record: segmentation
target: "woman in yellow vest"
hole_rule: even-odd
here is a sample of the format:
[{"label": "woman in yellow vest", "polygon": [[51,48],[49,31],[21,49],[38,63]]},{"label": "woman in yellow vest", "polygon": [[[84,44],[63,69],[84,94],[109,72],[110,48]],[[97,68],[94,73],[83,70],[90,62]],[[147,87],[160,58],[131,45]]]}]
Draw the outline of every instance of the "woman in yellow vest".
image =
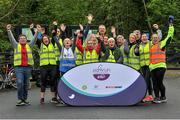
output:
[{"label": "woman in yellow vest", "polygon": [[83,55],[83,63],[86,63],[99,62],[98,57],[99,59],[100,47],[100,43],[98,43],[98,41],[95,36],[94,34],[89,34],[87,37],[87,38],[85,42],[86,42],[84,48],[83,45],[81,43],[80,39],[77,39],[76,44],[77,48],[80,50]]},{"label": "woman in yellow vest", "polygon": [[109,38],[108,41],[108,45],[106,48],[103,42],[101,42],[101,49],[104,55],[103,55],[101,59],[102,59],[103,62],[113,62],[122,63],[123,62],[123,58],[122,54],[120,50],[116,45],[115,43],[115,39],[113,38]]},{"label": "woman in yellow vest", "polygon": [[[37,32],[35,33],[34,38],[30,43],[27,43],[27,37],[24,35],[19,35],[18,42],[15,39],[12,33],[11,28],[11,24],[7,25],[8,36],[12,45],[14,49],[14,64],[17,81],[17,95],[18,101],[16,105],[17,106],[29,105],[30,104],[27,99],[28,99],[28,89],[29,79],[31,76],[31,71],[34,64],[31,47],[35,44],[37,37]],[[37,30],[40,31],[39,27]]]},{"label": "woman in yellow vest", "polygon": [[141,42],[139,46],[139,50],[140,62],[141,72],[145,80],[146,80],[147,88],[148,95],[143,99],[143,102],[148,102],[153,101],[154,97],[153,99],[152,92],[152,83],[150,77],[150,72],[149,68],[150,60],[150,41],[148,39],[147,35],[144,33],[143,33],[141,38]]},{"label": "woman in yellow vest", "polygon": [[163,83],[163,80],[166,69],[166,49],[165,51],[166,46],[170,43],[173,37],[174,32],[174,28],[172,24],[170,24],[169,27],[168,34],[166,38],[164,40],[160,41],[160,39],[158,35],[157,34],[153,34],[152,37],[152,44],[150,50],[150,63],[149,67],[151,72],[152,82],[153,80],[153,86],[155,97],[153,102],[156,103],[168,102],[167,101],[167,100],[165,92],[165,87]]},{"label": "woman in yellow vest", "polygon": [[137,54],[138,52],[138,44],[136,42],[136,34],[135,33],[131,33],[129,36],[129,48],[128,61],[128,65],[133,68],[140,72],[140,66],[139,55]]},{"label": "woman in yellow vest", "polygon": [[57,66],[56,61],[56,55],[55,51],[54,44],[52,44],[47,35],[43,35],[42,38],[42,42],[41,42],[38,44],[40,49],[40,67],[41,83],[41,89],[40,100],[40,104],[42,104],[44,103],[45,91],[47,86],[48,80],[48,76],[49,78],[49,83],[52,96],[51,102],[54,103],[58,103],[58,99],[57,101],[55,93],[56,89],[56,64]]}]

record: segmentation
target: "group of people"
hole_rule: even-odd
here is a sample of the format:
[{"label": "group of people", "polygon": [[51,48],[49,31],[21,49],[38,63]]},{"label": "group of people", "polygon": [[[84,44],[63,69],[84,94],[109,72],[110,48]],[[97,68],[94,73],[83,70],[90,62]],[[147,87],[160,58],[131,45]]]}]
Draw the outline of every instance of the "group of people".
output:
[{"label": "group of people", "polygon": [[17,87],[18,99],[17,106],[27,105],[30,104],[28,100],[28,80],[31,75],[32,66],[34,65],[31,47],[36,44],[39,48],[40,64],[41,88],[40,95],[40,104],[44,104],[45,100],[45,91],[47,86],[47,82],[49,78],[49,82],[50,88],[52,95],[51,103],[58,103],[62,100],[57,96],[57,87],[59,78],[65,73],[72,68],[79,65],[88,63],[99,62],[113,62],[123,64],[131,67],[140,72],[143,76],[146,81],[147,85],[147,95],[141,102],[147,102],[151,101],[155,103],[159,103],[166,102],[167,100],[165,92],[165,87],[163,83],[163,79],[166,69],[166,47],[171,41],[173,37],[174,32],[174,28],[172,23],[169,24],[169,28],[167,36],[165,39],[162,39],[162,34],[157,24],[154,24],[153,27],[156,31],[149,40],[146,33],[141,33],[140,30],[136,30],[129,34],[129,38],[125,39],[123,35],[116,35],[116,28],[111,26],[111,34],[109,35],[107,34],[105,25],[99,25],[98,32],[97,34],[88,34],[92,23],[93,18],[92,14],[87,16],[88,23],[85,30],[81,24],[79,25],[80,29],[76,30],[73,38],[66,37],[66,26],[62,23],[58,28],[58,24],[55,20],[53,23],[54,29],[53,27],[51,39],[44,31],[40,25],[36,25],[36,30],[33,25],[29,25],[34,36],[34,39],[27,43],[27,37],[24,35],[19,35],[18,41],[16,41],[12,33],[10,23],[7,27],[8,35],[14,49],[14,64],[17,80]]}]

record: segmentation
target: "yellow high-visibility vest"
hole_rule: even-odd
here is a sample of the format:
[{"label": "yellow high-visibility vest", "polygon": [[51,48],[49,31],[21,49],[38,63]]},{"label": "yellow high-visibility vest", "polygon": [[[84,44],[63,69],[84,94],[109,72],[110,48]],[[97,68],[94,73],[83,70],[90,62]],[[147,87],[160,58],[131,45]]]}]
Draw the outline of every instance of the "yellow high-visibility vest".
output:
[{"label": "yellow high-visibility vest", "polygon": [[83,58],[83,63],[89,63],[98,62],[99,60],[98,59],[99,55],[97,54],[96,50],[93,50],[92,53],[89,51],[85,51]]},{"label": "yellow high-visibility vest", "polygon": [[47,45],[41,44],[40,53],[40,66],[49,65],[56,65],[56,55],[54,46],[53,46],[51,42],[48,46],[49,47],[45,46]]},{"label": "yellow high-visibility vest", "polygon": [[[14,50],[14,66],[20,66],[22,63],[22,55],[21,51],[22,47],[19,43],[16,48]],[[34,65],[33,56],[32,55],[32,51],[29,45],[27,43],[26,46],[25,45],[27,51],[28,65]]]},{"label": "yellow high-visibility vest", "polygon": [[134,52],[134,49],[136,45],[133,45],[130,49],[129,55],[128,58],[128,65],[137,70],[140,70],[140,61],[139,58],[140,60],[139,56],[136,56]]},{"label": "yellow high-visibility vest", "polygon": [[141,67],[145,66],[149,66],[150,62],[150,52],[149,45],[150,47],[150,42],[148,42],[145,44],[141,43],[139,48],[140,58],[140,65]]}]

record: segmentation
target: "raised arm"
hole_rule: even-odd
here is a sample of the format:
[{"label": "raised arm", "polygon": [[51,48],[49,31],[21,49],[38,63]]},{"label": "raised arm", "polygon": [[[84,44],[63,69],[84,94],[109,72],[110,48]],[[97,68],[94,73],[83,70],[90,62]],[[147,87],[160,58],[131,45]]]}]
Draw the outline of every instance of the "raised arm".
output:
[{"label": "raised arm", "polygon": [[113,37],[116,41],[116,28],[113,26],[111,26],[111,33],[110,37]]},{"label": "raised arm", "polygon": [[84,53],[84,47],[83,49],[81,38],[80,40],[77,36],[76,41],[76,45],[79,51],[81,51],[81,53]]},{"label": "raised arm", "polygon": [[85,40],[89,32],[91,24],[93,19],[93,15],[92,14],[88,14],[87,19],[88,19],[88,23],[84,31],[83,36],[84,40]]},{"label": "raised arm", "polygon": [[60,36],[60,37],[62,40],[63,42],[66,37],[67,37],[66,32],[66,26],[63,24],[61,24],[60,27],[61,32],[62,32]]},{"label": "raised arm", "polygon": [[32,35],[35,35],[34,24],[32,22],[30,25],[30,29],[32,33]]},{"label": "raised arm", "polygon": [[32,40],[28,43],[30,47],[34,46],[37,40],[38,32],[42,31],[41,30],[41,26],[39,25],[37,25],[37,31],[35,32],[33,40]]},{"label": "raised arm", "polygon": [[53,36],[52,41],[54,41],[56,43],[59,50],[61,53],[62,47],[63,46],[61,46],[57,37],[58,36]]},{"label": "raised arm", "polygon": [[161,49],[165,49],[166,46],[167,48],[167,44],[168,46],[173,38],[174,32],[174,26],[173,25],[169,25],[169,28],[167,36],[164,40],[161,41],[161,47],[160,45]]},{"label": "raised arm", "polygon": [[12,33],[11,28],[12,28],[10,24],[9,23],[6,27],[8,34],[9,39],[14,49],[16,47],[18,43],[15,39],[13,34]]}]

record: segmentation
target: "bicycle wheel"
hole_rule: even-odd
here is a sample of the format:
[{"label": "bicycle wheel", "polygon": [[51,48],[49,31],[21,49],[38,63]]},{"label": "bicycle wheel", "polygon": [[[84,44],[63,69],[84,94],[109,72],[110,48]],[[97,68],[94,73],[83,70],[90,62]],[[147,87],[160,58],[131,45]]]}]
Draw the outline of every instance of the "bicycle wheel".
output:
[{"label": "bicycle wheel", "polygon": [[10,72],[8,74],[9,81],[11,82],[12,87],[17,88],[16,77],[14,69],[10,70]]},{"label": "bicycle wheel", "polygon": [[3,89],[3,84],[4,86],[3,80],[4,82],[4,78],[1,72],[0,74],[0,90]]}]

